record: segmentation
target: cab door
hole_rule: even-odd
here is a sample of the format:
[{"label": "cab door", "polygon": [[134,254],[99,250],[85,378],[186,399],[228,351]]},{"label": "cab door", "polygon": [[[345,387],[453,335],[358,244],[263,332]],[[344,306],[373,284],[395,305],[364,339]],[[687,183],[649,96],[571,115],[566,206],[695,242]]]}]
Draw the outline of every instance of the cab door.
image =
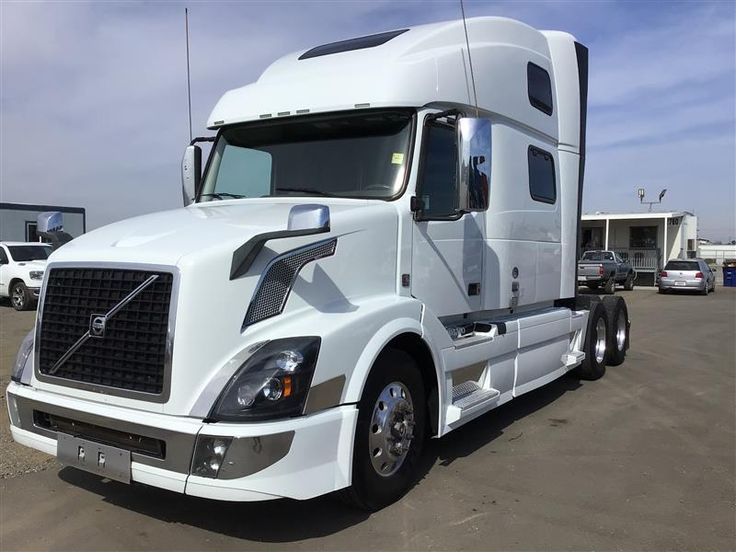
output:
[{"label": "cab door", "polygon": [[420,206],[413,225],[413,241],[411,283],[412,295],[423,302],[438,317],[457,315],[481,310],[485,212],[457,213],[458,184],[456,175],[457,159],[456,133],[454,125],[445,121],[433,121],[426,124],[422,142],[423,149],[417,183],[417,196]]}]

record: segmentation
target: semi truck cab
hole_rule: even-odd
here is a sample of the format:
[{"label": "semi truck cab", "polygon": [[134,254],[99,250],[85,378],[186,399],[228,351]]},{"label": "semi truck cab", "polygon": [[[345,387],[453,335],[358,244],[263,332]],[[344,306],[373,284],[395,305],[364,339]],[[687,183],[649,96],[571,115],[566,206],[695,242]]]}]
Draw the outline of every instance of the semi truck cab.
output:
[{"label": "semi truck cab", "polygon": [[462,20],[424,25],[319,46],[275,61],[255,83],[225,93],[209,117],[212,147],[205,165],[196,139],[186,150],[182,164],[184,207],[115,223],[77,238],[52,254],[44,277],[36,326],[21,346],[7,397],[15,441],[54,454],[65,464],[127,482],[135,481],[195,496],[236,501],[309,498],[336,491],[355,504],[372,511],[396,500],[411,487],[425,439],[440,437],[520,395],[575,370],[581,378],[597,379],[608,365],[622,362],[628,345],[629,319],[623,299],[577,298],[576,257],[584,164],[588,50],[567,33],[536,30],[512,19],[469,18],[467,41]]}]

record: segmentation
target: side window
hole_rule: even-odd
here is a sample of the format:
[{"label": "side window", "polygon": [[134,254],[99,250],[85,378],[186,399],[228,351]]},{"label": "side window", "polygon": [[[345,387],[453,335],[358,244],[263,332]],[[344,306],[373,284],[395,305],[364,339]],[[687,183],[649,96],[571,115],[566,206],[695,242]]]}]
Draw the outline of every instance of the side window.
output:
[{"label": "side window", "polygon": [[455,130],[452,126],[435,123],[427,126],[424,144],[425,150],[419,180],[419,189],[418,196],[421,201],[422,207],[420,213],[420,218],[447,218],[455,215],[457,207],[456,202],[457,195]]},{"label": "side window", "polygon": [[5,252],[4,248],[0,247],[0,264],[8,264],[8,258],[6,253]]},{"label": "side window", "polygon": [[556,202],[556,184],[554,160],[551,154],[533,146],[529,146],[528,151],[529,185],[531,197],[536,201],[553,204]]},{"label": "side window", "polygon": [[533,63],[529,62],[527,66],[528,90],[528,94],[529,100],[532,106],[548,115],[552,115],[553,109],[551,83],[549,73],[541,67]]},{"label": "side window", "polygon": [[272,161],[270,153],[258,150],[228,145],[224,150],[222,160],[219,167],[217,192],[234,194],[249,197],[258,197],[271,194],[271,181]]}]

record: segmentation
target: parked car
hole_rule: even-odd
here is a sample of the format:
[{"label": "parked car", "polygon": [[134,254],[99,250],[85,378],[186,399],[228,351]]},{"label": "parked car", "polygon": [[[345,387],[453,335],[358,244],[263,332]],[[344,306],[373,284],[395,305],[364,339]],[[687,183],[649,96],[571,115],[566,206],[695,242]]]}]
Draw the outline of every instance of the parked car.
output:
[{"label": "parked car", "polygon": [[613,251],[597,250],[585,251],[578,265],[578,285],[583,284],[592,289],[604,288],[604,292],[610,294],[614,292],[616,283],[623,284],[625,290],[633,290],[636,273],[632,266]]},{"label": "parked car", "polygon": [[52,250],[51,246],[42,243],[6,242],[0,242],[0,297],[9,297],[12,307],[19,311],[30,309],[37,302],[46,265],[46,261]]},{"label": "parked car", "polygon": [[664,293],[675,290],[680,290],[699,291],[702,295],[706,295],[711,291],[715,291],[715,274],[705,261],[701,259],[693,259],[679,260],[669,260],[665,267],[659,274],[659,292]]}]

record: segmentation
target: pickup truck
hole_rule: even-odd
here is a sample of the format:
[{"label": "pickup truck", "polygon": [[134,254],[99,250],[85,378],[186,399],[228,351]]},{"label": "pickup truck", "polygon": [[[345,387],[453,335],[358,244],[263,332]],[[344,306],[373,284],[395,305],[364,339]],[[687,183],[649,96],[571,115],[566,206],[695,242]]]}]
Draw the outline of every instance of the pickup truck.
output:
[{"label": "pickup truck", "polygon": [[9,297],[13,308],[19,311],[27,310],[37,302],[41,286],[47,259],[52,250],[51,246],[41,243],[5,242],[0,242],[0,297]]},{"label": "pickup truck", "polygon": [[614,293],[616,283],[623,284],[625,290],[633,290],[636,273],[631,265],[614,252],[602,250],[585,251],[578,265],[578,285],[584,285],[593,290],[603,287],[605,293],[610,294]]}]

